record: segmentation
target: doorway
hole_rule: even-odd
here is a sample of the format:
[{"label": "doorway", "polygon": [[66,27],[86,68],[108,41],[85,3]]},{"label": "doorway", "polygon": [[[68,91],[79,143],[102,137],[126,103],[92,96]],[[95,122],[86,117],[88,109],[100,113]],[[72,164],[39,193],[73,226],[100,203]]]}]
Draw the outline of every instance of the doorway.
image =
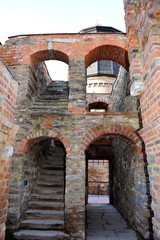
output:
[{"label": "doorway", "polygon": [[102,201],[106,203],[109,203],[109,195],[110,191],[109,182],[109,160],[104,160],[106,159],[101,160],[97,159],[88,159],[88,163],[87,165],[88,169],[87,172],[88,172],[87,176],[88,180],[87,178],[88,198],[88,203],[95,202],[100,202]]},{"label": "doorway", "polygon": [[86,152],[86,204],[90,202],[97,201],[97,202],[102,201],[106,203],[112,203],[112,191],[113,193],[112,186],[113,179],[112,176],[112,165],[113,155],[112,144],[111,140],[108,141],[107,137],[103,136],[94,141],[88,148]]},{"label": "doorway", "polygon": [[[131,235],[135,240],[142,239],[131,227],[132,225],[136,230],[139,225],[137,224],[136,219],[137,214],[139,214],[139,208],[135,208],[136,204],[142,204],[135,201],[145,193],[145,189],[137,189],[138,180],[137,175],[141,170],[143,181],[146,181],[144,169],[144,166],[141,162],[137,161],[136,152],[128,140],[117,134],[112,135],[108,134],[98,138],[90,144],[86,151],[86,232],[87,240],[92,239],[96,239],[96,236],[111,237],[117,240],[123,236],[125,240]],[[104,196],[108,197],[108,201],[105,202]],[[124,219],[128,219],[126,223]],[[143,208],[144,211],[148,209]]]}]

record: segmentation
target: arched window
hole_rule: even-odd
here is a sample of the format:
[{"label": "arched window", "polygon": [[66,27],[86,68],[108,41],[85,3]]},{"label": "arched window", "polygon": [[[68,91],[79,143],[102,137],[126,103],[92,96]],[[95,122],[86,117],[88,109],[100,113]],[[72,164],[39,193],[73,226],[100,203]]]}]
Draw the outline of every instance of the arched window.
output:
[{"label": "arched window", "polygon": [[107,104],[104,102],[93,102],[95,103],[90,103],[88,106],[89,111],[92,112],[107,112],[108,108],[108,104]]}]

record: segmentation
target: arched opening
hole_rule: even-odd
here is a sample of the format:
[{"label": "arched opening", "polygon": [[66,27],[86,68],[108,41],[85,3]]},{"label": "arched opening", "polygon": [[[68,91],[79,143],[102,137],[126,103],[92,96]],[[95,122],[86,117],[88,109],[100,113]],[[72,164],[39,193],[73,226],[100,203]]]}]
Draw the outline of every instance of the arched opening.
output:
[{"label": "arched opening", "polygon": [[56,95],[56,91],[55,93],[54,90],[58,90],[57,95],[63,88],[67,89],[67,94],[68,92],[68,64],[69,60],[67,55],[61,51],[57,51],[52,49],[52,50],[39,51],[34,53],[30,56],[30,69],[29,73],[30,77],[28,84],[28,91],[27,96],[31,104],[35,101],[36,101],[39,96],[42,95],[44,96],[47,95],[45,99],[43,99],[47,101],[48,97],[49,99],[51,95]]},{"label": "arched opening", "polygon": [[106,136],[97,139],[89,145],[89,146],[86,151],[86,170],[87,174],[86,179],[86,202],[90,202],[98,200],[103,197],[104,200],[106,200],[106,203],[111,202],[112,202],[111,189],[110,184],[111,186],[111,174],[112,176],[111,167],[111,161],[113,158],[113,152],[112,145],[110,141],[108,141]]},{"label": "arched opening", "polygon": [[[59,139],[48,137],[39,137],[29,141],[29,147],[24,157],[23,176],[22,182],[23,186],[23,190],[21,193],[21,205],[20,214],[19,218],[15,224],[12,218],[12,212],[9,211],[8,220],[8,225],[12,223],[12,227],[17,228],[15,233],[12,235],[8,228],[7,233],[7,239],[13,239],[13,235],[17,239],[24,235],[26,239],[31,239],[34,235],[35,239],[39,239],[42,233],[41,230],[43,230],[44,237],[46,240],[48,232],[55,237],[57,233],[55,232],[60,230],[59,234],[63,237],[66,237],[64,226],[64,204],[65,182],[65,173],[66,151],[63,144]],[[18,231],[16,224],[22,228]]]},{"label": "arched opening", "polygon": [[[92,63],[87,69],[87,76],[86,95],[86,99],[89,110],[90,108],[90,104],[93,103],[98,106],[92,109],[101,109],[101,105],[107,103],[108,105],[98,112],[137,112],[139,105],[139,98],[131,96],[130,91],[131,82],[130,79],[130,73],[118,63],[108,60],[102,60]],[[95,113],[99,111],[94,111]]]},{"label": "arched opening", "polygon": [[48,52],[44,51],[36,53],[31,56],[31,60],[32,64],[30,68],[30,77],[31,81],[30,81],[28,90],[28,94],[31,104],[29,111],[30,115],[43,115],[55,113],[60,112],[64,112],[68,110],[68,98],[69,94],[68,77],[68,56],[62,52],[52,50]]},{"label": "arched opening", "polygon": [[[113,232],[112,237],[122,237],[120,232],[117,227],[117,224],[124,222],[122,215],[127,222],[128,223],[120,224],[121,232],[123,231],[127,232],[128,236],[132,236],[136,238],[140,235],[136,232],[132,235],[131,225],[134,229],[138,229],[142,236],[150,236],[151,219],[152,215],[150,205],[149,207],[150,198],[148,180],[148,172],[146,167],[145,158],[143,160],[139,160],[139,153],[137,152],[135,144],[130,139],[118,134],[107,134],[99,137],[92,141],[86,151],[86,203],[87,215],[86,219],[87,223],[86,228],[86,233],[88,237],[94,236],[93,228],[90,226],[95,223],[95,229],[97,229],[97,235],[101,231],[106,229],[102,235],[107,236],[107,229],[112,229]],[[118,220],[114,219],[116,208],[120,214]],[[110,228],[103,228],[103,221],[105,220]],[[144,195],[146,199],[146,203],[144,203]],[[138,228],[140,224],[142,229]],[[146,216],[146,212],[148,212],[148,216]],[[93,214],[96,212],[97,215]],[[128,230],[126,231],[127,226]]]},{"label": "arched opening", "polygon": [[65,63],[61,61],[55,60],[47,60],[49,61],[45,61],[45,63],[47,67],[49,74],[53,82],[54,81],[68,81],[68,64]]},{"label": "arched opening", "polygon": [[[113,87],[119,73],[120,66],[118,63],[108,60],[102,60],[92,63],[87,69],[87,77],[86,94],[89,112],[105,112],[110,111],[110,108],[108,108],[108,104],[106,104],[107,99],[111,99],[112,97]],[[103,101],[93,101],[95,98],[104,99]]]},{"label": "arched opening", "polygon": [[119,46],[113,45],[104,45],[96,48],[90,51],[86,56],[87,77],[86,94],[86,101],[88,105],[89,110],[89,105],[93,98],[101,98],[105,99],[104,103],[109,101],[109,104],[107,108],[107,112],[136,112],[138,108],[138,97],[132,97],[130,94],[130,87],[131,83],[130,79],[129,68],[128,52],[126,48],[123,48]]},{"label": "arched opening", "polygon": [[87,68],[93,63],[97,61],[104,60],[110,60],[114,62],[116,62],[121,65],[128,71],[129,69],[129,64],[128,53],[127,49],[123,48],[119,46],[113,45],[103,45],[98,47],[97,47],[92,50],[87,54],[85,60],[86,58],[86,68]]}]

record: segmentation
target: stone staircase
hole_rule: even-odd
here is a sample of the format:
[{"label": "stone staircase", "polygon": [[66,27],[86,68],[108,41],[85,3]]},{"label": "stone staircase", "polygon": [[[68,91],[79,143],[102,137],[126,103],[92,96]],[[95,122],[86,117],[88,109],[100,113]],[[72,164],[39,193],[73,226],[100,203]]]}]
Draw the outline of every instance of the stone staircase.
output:
[{"label": "stone staircase", "polygon": [[69,114],[68,109],[68,97],[69,93],[68,82],[62,81],[52,81],[43,91],[39,96],[37,96],[35,100],[29,109],[29,115],[35,116],[55,114]]},{"label": "stone staircase", "polygon": [[65,233],[64,228],[64,153],[61,147],[56,147],[51,150],[48,154],[46,160],[41,164],[35,186],[34,186],[32,191],[31,198],[28,204],[28,209],[25,213],[25,216],[21,223],[21,227],[20,231],[14,233],[14,238],[17,239],[28,239],[26,240],[32,239],[36,240],[40,239],[47,240],[51,239],[54,240],[65,239],[69,239],[69,236]]}]

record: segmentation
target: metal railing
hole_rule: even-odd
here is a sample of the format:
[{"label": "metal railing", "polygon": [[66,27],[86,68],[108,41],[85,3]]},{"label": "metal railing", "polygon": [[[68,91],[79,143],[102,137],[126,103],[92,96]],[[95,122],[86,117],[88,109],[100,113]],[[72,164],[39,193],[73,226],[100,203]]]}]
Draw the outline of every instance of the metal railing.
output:
[{"label": "metal railing", "polygon": [[88,181],[88,185],[87,189],[88,195],[109,195],[109,182],[107,181]]}]

